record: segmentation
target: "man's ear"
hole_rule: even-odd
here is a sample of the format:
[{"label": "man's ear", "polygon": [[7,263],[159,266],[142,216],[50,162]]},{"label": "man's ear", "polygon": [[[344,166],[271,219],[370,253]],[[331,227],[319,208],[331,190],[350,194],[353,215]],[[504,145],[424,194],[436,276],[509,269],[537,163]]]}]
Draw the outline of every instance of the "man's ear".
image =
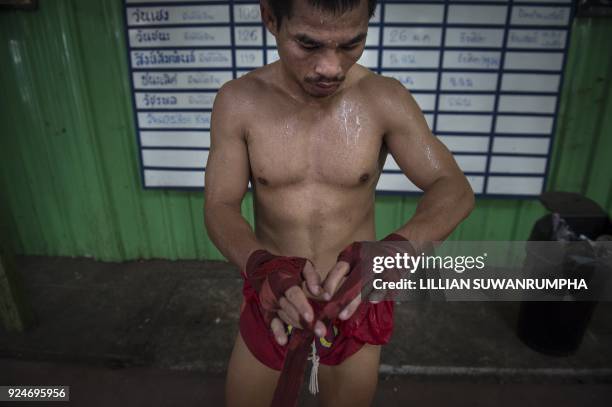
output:
[{"label": "man's ear", "polygon": [[269,6],[266,0],[260,0],[260,12],[262,21],[266,27],[270,32],[270,33],[276,37],[278,33],[277,26],[276,18],[271,11]]}]

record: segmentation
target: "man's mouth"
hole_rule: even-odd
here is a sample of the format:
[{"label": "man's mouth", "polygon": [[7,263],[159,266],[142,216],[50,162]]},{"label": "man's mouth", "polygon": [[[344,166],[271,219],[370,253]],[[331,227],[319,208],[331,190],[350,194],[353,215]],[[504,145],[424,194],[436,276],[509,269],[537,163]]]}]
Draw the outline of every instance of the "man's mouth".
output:
[{"label": "man's mouth", "polygon": [[330,82],[316,82],[312,84],[322,93],[326,94],[330,94],[332,93],[339,87],[340,83],[338,82],[328,83]]},{"label": "man's mouth", "polygon": [[336,87],[340,84],[337,82],[332,83],[326,82],[317,82],[316,85],[320,87],[327,88],[331,88]]}]

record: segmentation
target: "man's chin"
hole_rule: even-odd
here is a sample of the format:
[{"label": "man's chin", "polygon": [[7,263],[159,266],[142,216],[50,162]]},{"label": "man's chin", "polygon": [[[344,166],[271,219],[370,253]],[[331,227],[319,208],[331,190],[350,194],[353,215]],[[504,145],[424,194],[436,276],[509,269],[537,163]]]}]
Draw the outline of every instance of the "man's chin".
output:
[{"label": "man's chin", "polygon": [[320,98],[324,98],[335,94],[338,90],[341,84],[337,84],[332,86],[327,86],[319,85],[315,83],[307,83],[306,90],[308,94],[314,97]]}]

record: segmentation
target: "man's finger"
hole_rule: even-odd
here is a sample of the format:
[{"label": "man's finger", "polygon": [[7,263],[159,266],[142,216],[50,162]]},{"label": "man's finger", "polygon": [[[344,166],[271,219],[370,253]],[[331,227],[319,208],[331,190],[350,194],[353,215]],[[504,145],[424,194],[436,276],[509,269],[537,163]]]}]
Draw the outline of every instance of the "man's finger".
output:
[{"label": "man's finger", "polygon": [[292,286],[285,292],[285,296],[290,303],[295,307],[304,320],[308,322],[312,322],[314,318],[314,314],[313,310],[304,293],[300,287],[296,286]]},{"label": "man's finger", "polygon": [[284,311],[280,309],[277,313],[281,320],[287,324],[293,326],[297,328],[302,329],[301,325],[300,325],[299,321],[295,320]]},{"label": "man's finger", "polygon": [[327,334],[326,333],[327,330],[325,324],[322,323],[324,322],[318,321],[315,324],[314,329],[315,335],[317,335],[319,337],[323,337]]},{"label": "man's finger", "polygon": [[321,283],[320,275],[316,271],[311,261],[307,261],[302,273],[308,289],[314,296],[320,295],[322,290]]},{"label": "man's finger", "polygon": [[342,279],[348,274],[349,270],[349,263],[341,261],[336,264],[328,274],[324,282],[324,298],[329,301],[333,296],[337,289]]},{"label": "man's finger", "polygon": [[357,309],[359,305],[361,302],[361,294],[359,294],[340,312],[339,317],[342,320],[346,320],[350,318],[354,313]]},{"label": "man's finger", "polygon": [[285,327],[281,320],[277,318],[274,318],[271,322],[271,329],[274,335],[276,340],[279,345],[284,346],[287,342],[287,336],[285,331]]},{"label": "man's finger", "polygon": [[285,312],[293,321],[298,321],[300,320],[300,316],[298,311],[285,297],[281,297],[280,301],[279,299],[279,304],[281,308],[281,310]]}]

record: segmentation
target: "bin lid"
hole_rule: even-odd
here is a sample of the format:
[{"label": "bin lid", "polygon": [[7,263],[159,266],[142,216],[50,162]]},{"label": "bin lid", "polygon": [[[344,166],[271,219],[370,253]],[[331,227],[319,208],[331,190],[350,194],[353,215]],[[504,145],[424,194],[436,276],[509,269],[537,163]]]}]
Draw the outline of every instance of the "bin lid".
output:
[{"label": "bin lid", "polygon": [[594,201],[578,193],[558,191],[543,192],[539,198],[540,202],[550,211],[559,213],[563,218],[572,217],[599,217],[607,220],[608,216],[601,206]]}]

